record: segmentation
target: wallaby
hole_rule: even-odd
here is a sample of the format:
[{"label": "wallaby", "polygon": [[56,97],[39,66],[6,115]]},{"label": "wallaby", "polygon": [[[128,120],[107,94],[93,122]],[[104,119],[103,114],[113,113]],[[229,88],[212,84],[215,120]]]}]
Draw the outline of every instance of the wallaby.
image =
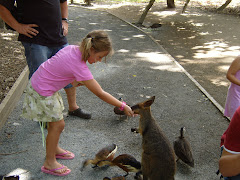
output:
[{"label": "wallaby", "polygon": [[143,180],[174,180],[174,177],[176,169],[176,163],[173,149],[167,137],[166,137],[154,118],[151,113],[151,109],[150,107],[154,101],[155,95],[149,99],[141,103],[139,103],[131,107],[134,112],[135,113],[140,115],[139,126],[138,130],[142,137],[142,160],[141,160]]}]

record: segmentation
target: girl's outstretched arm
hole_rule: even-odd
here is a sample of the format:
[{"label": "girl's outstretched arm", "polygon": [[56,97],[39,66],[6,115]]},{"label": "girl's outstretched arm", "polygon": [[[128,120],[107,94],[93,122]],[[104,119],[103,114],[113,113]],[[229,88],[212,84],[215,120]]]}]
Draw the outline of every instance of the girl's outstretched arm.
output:
[{"label": "girl's outstretched arm", "polygon": [[[121,107],[122,103],[122,102],[117,99],[110,94],[104,91],[99,84],[95,79],[91,79],[93,80],[83,81],[82,81],[89,90],[101,99],[109,104],[110,104],[114,106]],[[124,110],[125,114],[129,116],[133,116],[134,114],[131,108],[127,105],[124,108]]]},{"label": "girl's outstretched arm", "polygon": [[240,80],[236,78],[236,74],[240,69],[240,56],[236,57],[235,59],[231,64],[227,72],[227,75],[226,76],[229,81],[235,84],[240,86]]}]

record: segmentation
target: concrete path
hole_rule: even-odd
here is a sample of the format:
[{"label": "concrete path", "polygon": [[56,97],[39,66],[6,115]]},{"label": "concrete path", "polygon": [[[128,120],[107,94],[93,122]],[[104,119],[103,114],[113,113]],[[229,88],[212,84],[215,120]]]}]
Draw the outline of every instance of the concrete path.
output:
[{"label": "concrete path", "polygon": [[[70,19],[68,40],[70,44],[77,44],[90,31],[96,29],[104,29],[108,32],[112,39],[115,51],[113,56],[106,64],[102,63],[90,66],[92,72],[95,78],[105,90],[117,98],[122,97],[130,105],[140,102],[151,96],[157,96],[152,107],[152,113],[171,142],[178,136],[180,127],[185,126],[187,131],[186,135],[191,143],[195,160],[195,168],[190,168],[181,162],[177,162],[176,180],[202,179],[207,180],[220,179],[215,173],[218,168],[218,161],[220,152],[219,145],[221,135],[228,126],[228,122],[216,107],[200,90],[168,54],[143,32],[123,21],[107,13],[73,6],[69,8]],[[77,91],[77,102],[83,108],[92,112],[92,120],[83,120],[78,118],[65,116],[66,127],[60,138],[60,146],[75,153],[75,160],[59,160],[59,162],[69,167],[72,171],[70,175],[62,178],[68,180],[101,180],[104,176],[112,177],[116,175],[125,175],[124,171],[117,167],[101,168],[93,169],[90,164],[82,172],[80,169],[84,160],[89,158],[93,158],[98,150],[111,143],[115,143],[118,147],[116,156],[125,153],[133,155],[137,160],[141,160],[141,136],[131,133],[130,128],[138,126],[138,117],[121,120],[113,113],[113,107],[100,100],[84,87],[80,87]],[[0,132],[0,175],[9,174],[20,174],[20,180],[53,180],[61,178],[42,173],[40,169],[43,163],[45,155],[45,150],[42,146],[41,132],[38,123],[27,120],[20,117],[24,95],[23,94],[7,122]],[[67,112],[67,100],[63,89],[61,92]],[[134,173],[130,173],[127,179],[133,179]]]}]

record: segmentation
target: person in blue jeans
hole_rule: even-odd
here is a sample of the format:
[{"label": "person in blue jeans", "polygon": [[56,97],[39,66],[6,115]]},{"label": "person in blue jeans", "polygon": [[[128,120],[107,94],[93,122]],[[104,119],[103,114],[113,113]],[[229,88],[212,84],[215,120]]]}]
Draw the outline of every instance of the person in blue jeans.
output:
[{"label": "person in blue jeans", "polygon": [[[21,41],[25,49],[25,55],[29,70],[29,80],[32,75],[42,63],[57,53],[59,50],[68,45],[66,36],[68,33],[68,7],[67,0],[0,0],[0,16],[4,22],[8,24],[11,28],[15,30],[19,33],[18,40]],[[69,108],[69,115],[77,116],[81,118],[87,119],[91,119],[91,114],[82,109],[80,109],[76,102],[76,88],[69,84],[64,88],[67,95],[68,102]],[[14,4],[17,4],[17,8],[15,8]],[[12,13],[14,10],[16,13]],[[16,14],[16,16],[11,15]]]},{"label": "person in blue jeans", "polygon": [[225,180],[240,180],[240,105],[237,110],[235,112],[226,131],[224,133],[221,138],[221,151],[222,149],[221,157],[219,161],[219,170]]}]

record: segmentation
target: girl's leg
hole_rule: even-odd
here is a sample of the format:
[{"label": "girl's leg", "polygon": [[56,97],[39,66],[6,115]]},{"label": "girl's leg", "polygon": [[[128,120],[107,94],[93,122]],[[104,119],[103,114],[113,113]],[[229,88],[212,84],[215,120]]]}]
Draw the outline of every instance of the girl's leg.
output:
[{"label": "girl's leg", "polygon": [[[56,157],[55,157],[61,132],[63,131],[65,124],[64,120],[62,118],[62,120],[55,122],[50,122],[49,125],[48,130],[48,134],[46,138],[46,159],[44,163],[44,167],[47,169],[56,169],[62,167],[62,165],[56,161]],[[60,170],[57,170],[58,173],[64,173],[67,169],[67,167]]]}]

